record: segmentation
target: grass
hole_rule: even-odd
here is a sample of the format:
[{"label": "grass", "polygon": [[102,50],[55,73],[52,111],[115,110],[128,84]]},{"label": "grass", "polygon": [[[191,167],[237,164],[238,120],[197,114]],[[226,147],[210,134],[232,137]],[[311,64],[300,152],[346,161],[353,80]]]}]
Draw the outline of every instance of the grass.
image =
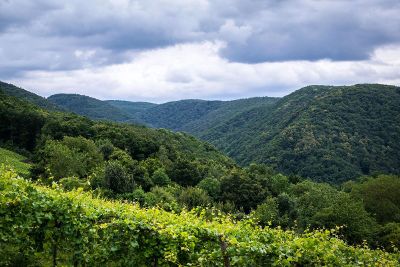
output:
[{"label": "grass", "polygon": [[22,176],[27,176],[29,173],[30,164],[23,162],[26,158],[26,157],[6,149],[2,148],[0,148],[0,165],[4,164],[5,165],[9,166],[15,170],[16,172]]}]

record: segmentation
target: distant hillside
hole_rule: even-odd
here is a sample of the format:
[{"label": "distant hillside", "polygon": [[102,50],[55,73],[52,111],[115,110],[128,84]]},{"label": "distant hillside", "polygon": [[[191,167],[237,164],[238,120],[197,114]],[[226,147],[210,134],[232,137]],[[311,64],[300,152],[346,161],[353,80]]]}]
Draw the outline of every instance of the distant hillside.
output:
[{"label": "distant hillside", "polygon": [[105,102],[117,108],[133,117],[137,114],[137,113],[142,112],[150,108],[157,106],[157,104],[146,102],[134,102],[118,100],[107,100],[103,102]]},{"label": "distant hillside", "polygon": [[264,97],[253,97],[255,98],[242,99],[230,101],[226,101],[218,108],[209,112],[205,115],[198,119],[187,123],[181,127],[181,130],[194,134],[196,136],[201,137],[207,134],[209,130],[230,120],[236,116],[242,113],[256,108],[263,107],[265,108],[273,106],[280,98]]},{"label": "distant hillside", "polygon": [[75,113],[81,115],[86,116],[92,119],[99,120],[107,120],[121,122],[131,119],[130,115],[124,112],[110,103],[86,96],[77,94],[57,94],[49,97],[48,96],[48,100],[57,105],[64,108],[64,109]]},{"label": "distant hillside", "polygon": [[50,110],[61,110],[60,107],[49,101],[45,98],[28,91],[18,87],[11,84],[5,83],[0,81],[0,91],[8,95],[16,97],[32,103],[43,108]]},{"label": "distant hillside", "polygon": [[66,110],[98,120],[105,120],[121,122],[130,122],[144,124],[156,128],[164,128],[176,131],[182,131],[190,133],[196,136],[202,136],[208,133],[208,129],[216,126],[228,120],[241,113],[257,107],[270,106],[276,102],[279,98],[259,97],[229,101],[184,100],[169,102],[162,104],[157,104],[145,102],[135,102],[116,100],[108,100],[102,101],[88,96],[73,94],[58,94],[49,97],[48,100]]},{"label": "distant hillside", "polygon": [[[187,134],[177,133],[163,129],[159,130],[149,128],[144,126],[95,121],[73,114],[62,112],[50,112],[19,98],[7,95],[0,91],[0,136],[0,144],[17,149],[23,149],[32,152],[38,151],[44,146],[42,139],[52,139],[59,140],[66,136],[80,136],[95,141],[107,139],[117,148],[128,153],[135,160],[142,160],[159,155],[171,168],[175,164],[181,164],[180,159],[188,161],[199,161],[204,162],[205,166],[212,166],[216,164],[233,166],[233,161],[218,151],[214,147]],[[209,160],[212,164],[206,165]]]},{"label": "distant hillside", "polygon": [[331,87],[333,86],[309,86],[301,89],[279,100],[275,106],[259,107],[238,115],[222,124],[208,130],[201,138],[212,143],[242,164],[253,162],[260,162],[274,165],[281,171],[288,174],[292,173],[322,181],[327,181],[337,183],[365,174],[382,173],[400,173],[400,87],[375,84],[360,84],[362,85]]},{"label": "distant hillside", "polygon": [[182,100],[180,101],[168,102],[157,106],[140,113],[139,116],[140,120],[153,127],[162,128],[166,128],[174,130],[182,130],[185,125],[201,118],[211,112],[221,107],[225,103],[222,101],[216,101],[194,100]]},{"label": "distant hillside", "polygon": [[256,107],[265,106],[269,106],[276,102],[279,98],[261,97],[256,98],[242,99],[231,101],[216,101],[194,100],[184,100],[165,103],[152,108],[138,114],[140,120],[148,125],[159,128],[166,128],[178,131],[184,131],[201,137],[208,129],[226,121],[243,112]]}]

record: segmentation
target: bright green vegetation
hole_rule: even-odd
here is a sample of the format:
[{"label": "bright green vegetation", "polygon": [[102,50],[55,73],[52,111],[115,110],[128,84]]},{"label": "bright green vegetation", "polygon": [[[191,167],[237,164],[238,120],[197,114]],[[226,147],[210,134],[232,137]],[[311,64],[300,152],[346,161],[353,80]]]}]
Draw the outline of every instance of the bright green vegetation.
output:
[{"label": "bright green vegetation", "polygon": [[280,171],[287,174],[294,174],[311,178],[317,181],[325,181],[338,184],[344,181],[363,175],[367,175],[375,173],[400,173],[400,87],[372,84],[334,87],[330,86],[311,86],[303,88],[281,99],[272,107],[261,107],[243,113],[224,123],[208,130],[207,134],[201,134],[201,138],[212,143],[242,164],[253,162],[265,163],[274,166]]},{"label": "bright green vegetation", "polygon": [[0,175],[0,248],[0,265],[12,265],[16,266],[33,265],[112,266],[292,266],[398,266],[400,255],[362,247],[352,247],[337,238],[329,231],[317,231],[301,234],[268,227],[260,228],[250,219],[235,221],[226,216],[208,213],[204,210],[174,214],[156,208],[150,209],[141,209],[136,205],[100,200],[78,190],[65,193],[57,187],[49,188],[33,184],[18,177],[12,172],[1,168]]},{"label": "bright green vegetation", "polygon": [[10,166],[19,174],[23,176],[27,176],[29,173],[30,164],[23,162],[27,160],[24,156],[3,148],[0,148],[0,165],[5,165]]},{"label": "bright green vegetation", "polygon": [[0,81],[0,90],[4,93],[18,98],[32,103],[43,108],[50,110],[60,110],[60,107],[59,107],[46,99],[33,93],[18,87],[11,84],[5,83]]},{"label": "bright green vegetation", "polygon": [[86,116],[92,119],[99,120],[107,120],[121,122],[129,120],[130,116],[116,107],[107,102],[103,101],[90,97],[82,95],[74,94],[56,94],[56,95],[49,96],[47,100],[62,108],[73,112],[80,115]]}]

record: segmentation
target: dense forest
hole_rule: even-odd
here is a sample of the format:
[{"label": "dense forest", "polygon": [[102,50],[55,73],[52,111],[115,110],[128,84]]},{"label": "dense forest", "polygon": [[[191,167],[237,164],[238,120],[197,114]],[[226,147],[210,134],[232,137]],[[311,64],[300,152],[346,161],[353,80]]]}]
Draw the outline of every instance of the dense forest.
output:
[{"label": "dense forest", "polygon": [[[291,143],[304,137],[309,127],[319,125],[320,135],[313,136],[318,141],[323,137],[332,144],[318,152],[319,145],[311,146],[309,153],[336,153],[336,143],[341,144],[331,131],[340,122],[361,135],[369,133],[374,136],[382,129],[373,123],[379,122],[387,129],[378,135],[380,139],[365,141],[375,165],[384,160],[383,167],[369,165],[369,171],[349,175],[332,171],[324,174],[324,181],[335,181],[335,185],[307,179],[313,175],[300,176],[291,169],[287,171],[277,164],[253,163],[241,166],[209,144],[187,134],[163,129],[153,129],[140,125],[97,120],[36,105],[33,101],[0,89],[0,161],[8,166],[0,168],[0,227],[1,265],[51,265],[51,261],[66,265],[91,265],[108,261],[120,265],[128,264],[162,266],[192,265],[219,266],[269,266],[273,263],[280,265],[379,265],[394,266],[399,263],[400,233],[400,177],[396,176],[398,155],[375,150],[374,143],[386,142],[387,150],[396,147],[398,110],[392,104],[398,100],[399,89],[391,86],[382,91],[371,85],[370,94],[363,95],[363,101],[355,102],[366,89],[365,85],[348,88],[308,87],[273,103],[260,105],[256,110],[269,110],[268,114],[281,114],[282,121],[277,122],[274,134],[264,129],[265,137],[274,136],[272,151],[281,145],[283,153],[304,153],[305,146],[314,144],[314,140],[304,139],[299,151],[291,149]],[[357,159],[358,154],[349,154],[362,149],[357,135],[346,132],[349,139],[347,154]],[[347,111],[350,104],[360,111],[342,115],[336,114],[328,115],[332,110]],[[237,115],[225,115],[231,118],[252,113],[251,119],[262,124],[255,115],[260,113],[249,110]],[[367,108],[368,102],[378,101],[377,94],[381,101],[378,107]],[[245,128],[250,117],[244,117],[237,125]],[[371,121],[367,124],[362,112],[369,112]],[[292,133],[286,145],[278,142]],[[293,111],[299,116],[290,117]],[[258,132],[249,126],[248,131]],[[261,99],[248,100],[265,102]],[[26,179],[19,178],[15,172]]]},{"label": "dense forest", "polygon": [[[352,86],[308,86],[280,99],[267,97],[225,101],[185,100],[150,106],[133,114],[131,120],[153,127],[187,132],[213,144],[243,166],[253,162],[266,164],[275,168],[286,175],[298,175],[320,181],[338,184],[362,175],[370,175],[375,173],[400,174],[400,87],[375,84],[361,84]],[[91,114],[88,110],[82,111],[82,105],[77,102],[73,105],[68,105],[73,96],[64,95],[61,102],[54,102],[71,111],[96,119],[100,116]],[[112,112],[103,112],[109,116],[101,118],[112,120]],[[126,102],[125,106],[135,107],[137,103]]]},{"label": "dense forest", "polygon": [[369,84],[337,87],[323,86],[311,86],[303,88],[281,99],[272,108],[257,108],[241,114],[221,125],[211,129],[201,138],[209,141],[244,165],[253,162],[264,163],[275,166],[279,170],[287,174],[295,174],[318,181],[325,181],[338,184],[361,175],[368,175],[376,173],[400,173],[400,87]]}]

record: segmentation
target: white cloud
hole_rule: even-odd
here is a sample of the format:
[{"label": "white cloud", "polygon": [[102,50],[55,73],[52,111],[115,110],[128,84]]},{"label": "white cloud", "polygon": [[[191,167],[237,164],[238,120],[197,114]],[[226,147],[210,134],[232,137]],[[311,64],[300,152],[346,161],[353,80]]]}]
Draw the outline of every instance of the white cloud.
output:
[{"label": "white cloud", "polygon": [[[56,93],[79,93],[103,99],[120,99],[136,101],[141,100],[159,102],[191,98],[214,99],[230,99],[253,96],[282,96],[303,86],[311,84],[324,84],[335,85],[373,82],[400,85],[400,46],[392,46],[382,47],[374,51],[369,60],[359,61],[332,61],[328,60],[306,61],[267,62],[256,64],[250,64],[231,62],[220,56],[219,51],[225,47],[225,43],[219,41],[181,44],[164,48],[132,53],[129,62],[105,66],[91,67],[79,70],[63,71],[29,71],[17,79],[9,81],[39,94],[46,96]],[[88,52],[77,53],[83,55]]]},{"label": "white cloud", "polygon": [[220,36],[226,40],[229,41],[236,43],[242,44],[246,43],[247,39],[251,36],[252,32],[252,27],[250,26],[245,25],[241,26],[237,26],[234,20],[230,19],[229,19],[221,26],[220,31]]}]

